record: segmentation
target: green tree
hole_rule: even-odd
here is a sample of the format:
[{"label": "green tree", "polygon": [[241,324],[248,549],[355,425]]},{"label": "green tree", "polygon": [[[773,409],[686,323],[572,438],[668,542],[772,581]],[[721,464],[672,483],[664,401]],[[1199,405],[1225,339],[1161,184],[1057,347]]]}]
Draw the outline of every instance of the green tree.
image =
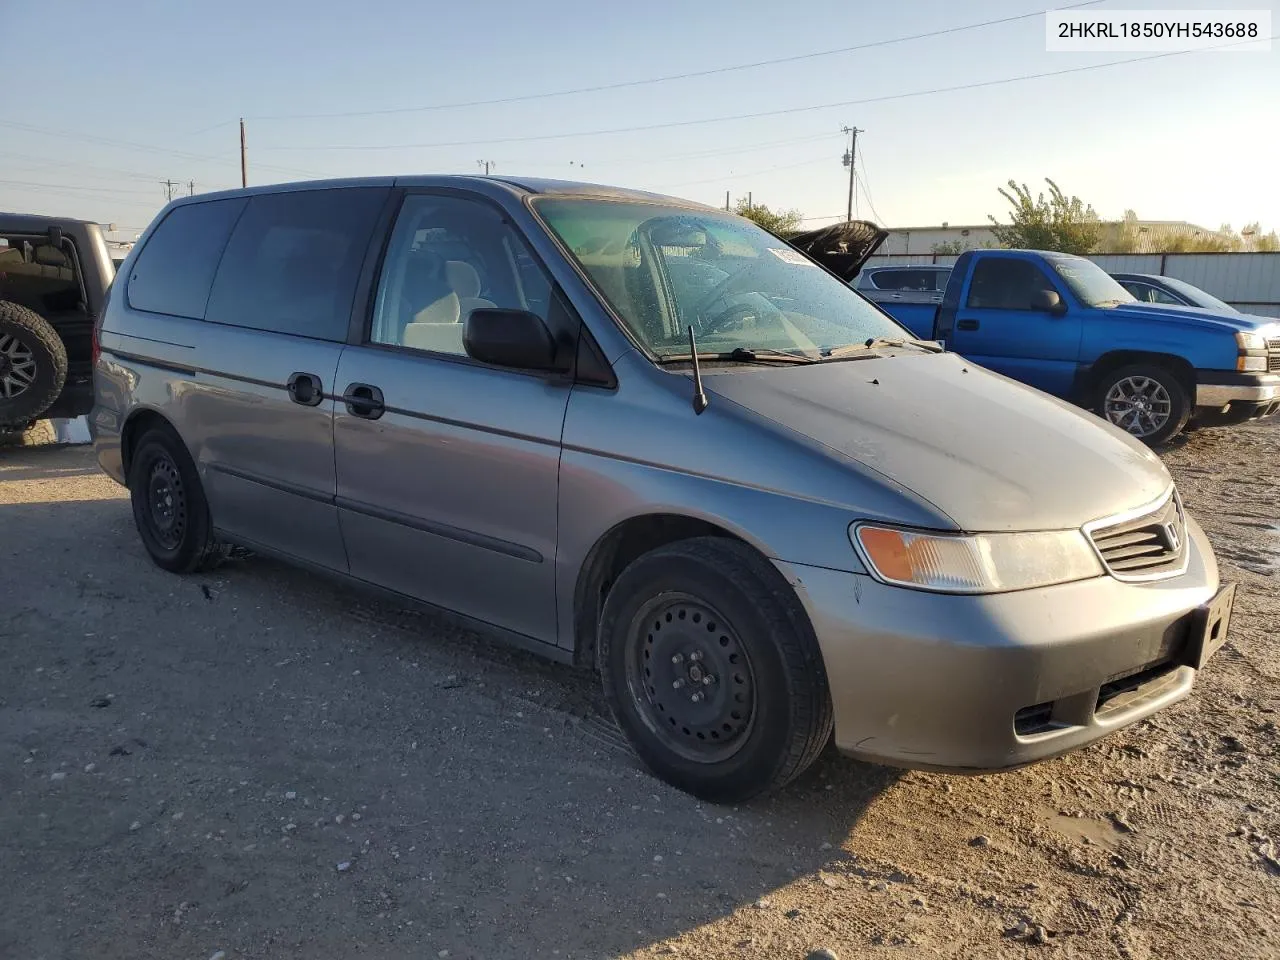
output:
[{"label": "green tree", "polygon": [[1042,193],[1033,199],[1028,186],[1008,180],[1008,190],[998,187],[998,192],[1009,202],[1011,223],[1005,226],[993,216],[989,216],[996,238],[1007,247],[1047,250],[1086,255],[1095,248],[1099,239],[1100,227],[1099,218],[1092,207],[1084,204],[1079,197],[1065,195],[1053,180],[1045,178],[1050,190],[1049,198]]},{"label": "green tree", "polygon": [[962,240],[957,239],[944,241],[933,243],[931,249],[931,253],[935,255],[958,255],[964,252],[966,248]]},{"label": "green tree", "polygon": [[756,203],[749,204],[747,198],[739,198],[734,208],[736,214],[751,220],[764,229],[783,238],[799,233],[803,217],[801,211],[794,209],[779,211],[771,211],[767,205]]}]

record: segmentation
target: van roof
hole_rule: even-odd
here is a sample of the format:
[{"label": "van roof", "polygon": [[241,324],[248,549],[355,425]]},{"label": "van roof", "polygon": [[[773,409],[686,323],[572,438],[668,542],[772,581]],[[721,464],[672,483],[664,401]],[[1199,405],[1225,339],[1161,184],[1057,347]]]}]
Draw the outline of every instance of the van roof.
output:
[{"label": "van roof", "polygon": [[657,202],[708,211],[719,209],[691,201],[660,194],[587,182],[541,178],[508,176],[434,175],[402,175],[396,176],[350,178],[290,182],[222,191],[178,198],[172,202],[177,205],[217,198],[329,188],[411,186],[429,187],[466,186],[472,188],[497,187],[516,194],[575,196]]}]

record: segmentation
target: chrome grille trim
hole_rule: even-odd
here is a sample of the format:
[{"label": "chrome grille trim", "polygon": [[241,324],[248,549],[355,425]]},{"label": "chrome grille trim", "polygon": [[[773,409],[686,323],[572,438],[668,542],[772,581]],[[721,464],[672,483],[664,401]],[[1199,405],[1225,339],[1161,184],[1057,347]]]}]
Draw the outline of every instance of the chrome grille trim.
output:
[{"label": "chrome grille trim", "polygon": [[1126,582],[1140,582],[1166,579],[1185,573],[1189,562],[1189,549],[1185,514],[1176,489],[1171,486],[1158,500],[1130,511],[1086,524],[1082,529],[1104,567],[1111,576]]}]

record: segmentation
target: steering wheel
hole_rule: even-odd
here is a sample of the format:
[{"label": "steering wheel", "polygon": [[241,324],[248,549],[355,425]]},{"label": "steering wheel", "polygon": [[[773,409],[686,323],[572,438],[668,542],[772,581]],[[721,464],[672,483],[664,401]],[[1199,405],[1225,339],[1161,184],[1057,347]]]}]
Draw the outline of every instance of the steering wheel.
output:
[{"label": "steering wheel", "polygon": [[775,324],[781,320],[782,312],[759,293],[750,292],[723,296],[709,306],[709,317],[701,325],[701,331],[705,335],[721,332],[743,324],[748,317],[756,317],[756,326]]},{"label": "steering wheel", "polygon": [[764,312],[776,317],[781,317],[781,312],[762,295],[754,291],[735,294],[730,292],[733,288],[743,285],[750,286],[752,277],[761,269],[761,263],[753,263],[745,268],[724,278],[709,291],[693,306],[692,314],[702,320],[703,333],[712,333],[725,328],[735,321],[740,321],[753,312]]}]

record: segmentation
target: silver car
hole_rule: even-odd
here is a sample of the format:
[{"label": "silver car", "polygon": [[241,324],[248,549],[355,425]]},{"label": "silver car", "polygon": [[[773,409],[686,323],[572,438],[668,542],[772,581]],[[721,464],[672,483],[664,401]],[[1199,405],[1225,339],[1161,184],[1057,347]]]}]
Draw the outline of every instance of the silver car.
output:
[{"label": "silver car", "polygon": [[[450,611],[541,654],[598,669],[612,710],[642,758],[660,777],[705,799],[735,802],[788,783],[812,763],[830,739],[847,755],[910,767],[975,772],[1013,767],[1076,748],[1186,696],[1199,669],[1224,640],[1234,589],[1220,586],[1215,557],[1156,455],[1093,416],[916,340],[847,285],[860,264],[834,233],[795,247],[734,216],[671,198],[584,184],[495,178],[411,177],[298,184],[184,198],[167,206],[128,256],[101,323],[92,427],[101,468],[128,488],[141,541],[158,566],[182,574],[209,568],[236,544]],[[840,275],[818,264],[829,249]]]}]

